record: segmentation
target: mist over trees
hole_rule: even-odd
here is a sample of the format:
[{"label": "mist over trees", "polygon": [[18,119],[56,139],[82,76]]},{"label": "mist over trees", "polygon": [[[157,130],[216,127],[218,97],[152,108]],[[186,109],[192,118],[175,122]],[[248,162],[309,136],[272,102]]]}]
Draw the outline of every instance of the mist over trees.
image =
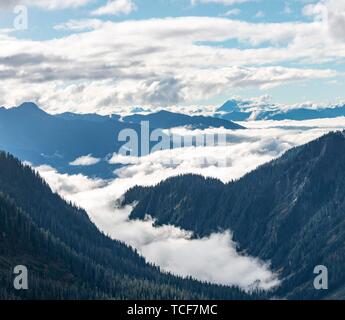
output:
[{"label": "mist over trees", "polygon": [[[217,180],[191,175],[174,177],[150,188],[136,187],[128,191],[123,202],[128,204],[138,202],[131,214],[132,219],[142,219],[147,213],[157,220],[157,224],[172,224],[194,232],[197,236],[202,237],[221,230],[232,230],[234,241],[239,245],[239,250],[263,260],[271,262],[271,269],[279,274],[282,282],[276,293],[280,297],[293,299],[336,298],[344,298],[345,268],[345,260],[344,240],[345,236],[345,139],[344,132],[334,132],[326,135],[310,143],[290,150],[280,158],[262,166],[237,181],[224,184]],[[313,271],[316,265],[325,265],[329,271],[329,290],[315,290],[313,283],[314,275]]]},{"label": "mist over trees", "polygon": [[[191,279],[184,279],[160,272],[159,268],[149,264],[133,250],[124,244],[113,240],[101,233],[89,219],[85,211],[66,202],[53,192],[40,176],[11,155],[1,152],[0,159],[0,299],[253,299],[259,297],[259,294],[249,295],[239,289],[202,283]],[[29,273],[29,290],[16,291],[13,286],[13,268],[17,265],[26,265]]]}]

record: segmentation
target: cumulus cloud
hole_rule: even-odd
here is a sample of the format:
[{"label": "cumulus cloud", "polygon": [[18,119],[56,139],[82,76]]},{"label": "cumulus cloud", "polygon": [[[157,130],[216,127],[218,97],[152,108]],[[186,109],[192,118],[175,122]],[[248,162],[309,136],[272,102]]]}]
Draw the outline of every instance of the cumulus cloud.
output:
[{"label": "cumulus cloud", "polygon": [[[310,62],[319,63],[339,60],[344,57],[345,45],[320,36],[322,32],[322,23],[317,21],[293,23],[251,23],[223,18],[197,17],[181,17],[118,22],[102,21],[97,19],[73,20],[57,25],[56,29],[73,31],[77,33],[52,40],[36,41],[25,39],[17,39],[9,34],[0,34],[1,53],[0,58],[1,85],[0,104],[9,106],[21,103],[25,99],[34,100],[45,106],[49,111],[85,111],[112,112],[113,106],[150,105],[170,106],[179,104],[190,105],[222,95],[231,95],[234,89],[250,87],[266,90],[275,86],[318,79],[332,79],[340,74],[328,67],[320,68],[297,64],[293,67],[279,66],[282,62]],[[37,57],[34,64],[24,64],[19,67],[7,63],[10,57],[24,53],[29,57]],[[246,44],[247,48],[241,49],[221,46],[222,42],[233,39]],[[204,42],[218,42],[220,46],[210,46]]]},{"label": "cumulus cloud", "polygon": [[85,19],[81,20],[71,20],[54,26],[54,29],[56,30],[83,31],[84,31],[96,29],[101,27],[105,23],[101,20],[97,19]]},{"label": "cumulus cloud", "polygon": [[101,160],[101,159],[93,157],[90,153],[89,155],[79,157],[73,161],[69,163],[72,166],[89,166],[94,165],[100,162]]},{"label": "cumulus cloud", "polygon": [[6,9],[13,8],[14,6],[19,4],[19,0],[4,0],[0,2],[0,9]]},{"label": "cumulus cloud", "polygon": [[103,6],[91,12],[92,15],[100,16],[103,15],[118,15],[123,14],[127,15],[136,10],[137,8],[135,4],[132,0],[108,0],[105,6]]},{"label": "cumulus cloud", "polygon": [[345,42],[345,36],[344,32],[345,28],[345,4],[343,1],[335,0],[322,0],[318,2],[306,5],[303,10],[304,14],[308,16],[313,16],[317,21],[321,21],[324,25],[325,31],[329,33],[333,38]]}]

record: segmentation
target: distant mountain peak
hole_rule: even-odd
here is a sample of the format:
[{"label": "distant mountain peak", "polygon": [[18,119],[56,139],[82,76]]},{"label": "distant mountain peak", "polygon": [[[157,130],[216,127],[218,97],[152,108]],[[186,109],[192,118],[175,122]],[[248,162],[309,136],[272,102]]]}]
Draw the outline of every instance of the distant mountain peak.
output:
[{"label": "distant mountain peak", "polygon": [[150,125],[155,128],[168,129],[176,127],[183,127],[181,126],[189,127],[195,129],[204,129],[212,127],[217,128],[223,127],[227,129],[243,129],[245,128],[231,121],[226,120],[212,117],[208,116],[195,116],[182,113],[177,113],[166,110],[161,110],[154,113],[148,114],[147,115],[139,114],[130,115],[123,118],[124,122],[134,123],[138,123],[138,124],[142,121],[150,121]]},{"label": "distant mountain peak", "polygon": [[31,115],[47,115],[47,113],[36,104],[33,102],[25,102],[16,107],[12,108],[11,110],[15,112],[26,113],[24,114]]},{"label": "distant mountain peak", "polygon": [[[166,110],[160,110],[154,113],[151,114],[173,114],[173,112]],[[180,113],[176,113],[174,114],[178,114]]]},{"label": "distant mountain peak", "polygon": [[42,110],[37,106],[38,105],[32,102],[25,102],[18,106],[19,109],[36,110]]},{"label": "distant mountain peak", "polygon": [[240,109],[240,107],[243,103],[240,101],[233,99],[229,99],[231,100],[226,101],[221,107],[216,110],[220,112],[223,111],[228,112],[235,111],[239,111]]}]

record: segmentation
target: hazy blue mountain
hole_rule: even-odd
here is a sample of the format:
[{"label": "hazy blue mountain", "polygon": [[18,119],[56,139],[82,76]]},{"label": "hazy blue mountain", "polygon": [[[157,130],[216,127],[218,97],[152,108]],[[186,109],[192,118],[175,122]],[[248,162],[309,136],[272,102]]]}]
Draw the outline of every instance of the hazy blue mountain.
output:
[{"label": "hazy blue mountain", "polygon": [[218,118],[230,121],[245,121],[249,119],[252,113],[245,110],[243,107],[247,107],[249,104],[249,102],[236,100],[237,99],[232,99],[227,101],[222,105],[222,106],[218,108],[216,114],[215,112],[215,117]]},{"label": "hazy blue mountain", "polygon": [[250,120],[250,118],[252,114],[251,112],[237,111],[231,111],[233,112],[223,113],[215,113],[214,117],[230,121],[245,121]]},{"label": "hazy blue mountain", "polygon": [[343,117],[345,116],[345,105],[330,107],[326,108],[312,109],[303,107],[286,110],[281,110],[277,107],[273,105],[269,105],[259,108],[250,108],[250,102],[240,101],[234,99],[228,101],[217,110],[215,117],[231,121],[245,121],[250,119],[257,120],[306,120],[330,118]]},{"label": "hazy blue mountain", "polygon": [[[185,279],[161,273],[159,269],[149,264],[131,248],[102,234],[89,219],[86,212],[67,203],[51,190],[45,182],[29,166],[24,166],[15,158],[0,151],[0,299],[142,299],[243,299],[258,298],[257,294],[250,296],[236,288],[205,284],[189,279]],[[26,265],[29,273],[29,290],[17,291],[13,289],[13,268],[18,265]]]},{"label": "hazy blue mountain", "polygon": [[147,109],[143,109],[145,108],[139,106],[132,108],[131,111],[132,114],[136,114],[146,112],[151,112]]},{"label": "hazy blue mountain", "polygon": [[296,109],[289,110],[285,112],[265,112],[260,115],[260,119],[281,120],[306,120],[317,119],[328,118],[345,117],[345,106],[339,106],[333,108],[315,109],[317,110],[304,108]]},{"label": "hazy blue mountain", "polygon": [[[278,159],[262,166],[237,181],[225,184],[213,179],[207,179],[196,176],[183,176],[172,178],[152,188],[136,187],[126,193],[124,203],[138,202],[132,213],[132,218],[143,218],[147,213],[156,218],[158,224],[173,224],[194,232],[199,236],[205,236],[220,230],[229,229],[233,232],[234,239],[242,250],[253,256],[259,256],[263,261],[271,260],[273,269],[279,272],[284,282],[276,294],[281,297],[304,299],[326,297],[345,298],[345,148],[345,133],[338,132],[328,134],[306,145],[292,149]],[[318,291],[313,288],[314,270],[315,265],[326,265],[329,270],[329,291]]]},{"label": "hazy blue mountain", "polygon": [[[96,114],[79,114],[68,112],[64,113],[55,115],[55,117],[60,118],[66,120],[81,120],[99,122],[103,122],[107,121],[110,117],[108,116],[104,116]],[[117,121],[120,117],[118,115]]]},{"label": "hazy blue mountain", "polygon": [[135,114],[130,116],[124,117],[123,121],[128,123],[137,124],[143,121],[149,121],[151,127],[155,128],[168,129],[178,127],[186,126],[192,129],[206,129],[211,127],[216,128],[224,127],[224,128],[233,130],[238,129],[244,129],[243,127],[230,121],[225,120],[212,117],[198,116],[191,116],[183,114],[168,112],[170,111],[159,111],[159,112],[146,115]]},{"label": "hazy blue mountain", "polygon": [[[224,120],[205,117],[193,117],[165,112],[146,116],[131,116],[121,120],[119,115],[103,116],[95,114],[82,114],[66,113],[55,115],[51,115],[45,112],[33,103],[24,103],[18,107],[9,109],[0,108],[0,149],[8,151],[23,160],[31,162],[35,165],[46,164],[50,165],[64,173],[81,173],[91,176],[97,176],[103,178],[115,177],[113,171],[121,165],[110,165],[107,160],[114,152],[118,152],[120,148],[125,142],[118,141],[118,136],[121,130],[131,129],[136,132],[140,142],[141,132],[140,120],[150,120],[150,132],[156,128],[163,128],[185,125],[192,127],[204,128],[215,125],[230,128],[240,128],[240,126]],[[93,166],[73,166],[69,164],[76,159],[87,154],[102,160]],[[156,142],[150,142],[150,147],[154,146]],[[141,155],[140,144],[139,145],[139,155]]]},{"label": "hazy blue mountain", "polygon": [[[81,156],[91,154],[95,157],[103,159],[109,154],[118,150],[121,145],[117,140],[117,136],[119,131],[130,126],[110,118],[104,118],[104,121],[96,120],[90,120],[90,115],[85,116],[71,116],[71,114],[65,117],[60,115],[56,116],[48,114],[32,103],[25,103],[16,108],[6,109],[0,109],[0,148],[13,154],[23,160],[29,161],[36,165],[43,164],[51,165],[59,170],[63,172],[72,172],[76,171],[83,172],[91,169],[84,167],[72,167],[68,164]],[[98,166],[99,175],[106,177],[111,176],[115,166],[100,164]],[[138,127],[133,128],[138,131]]]},{"label": "hazy blue mountain", "polygon": [[242,108],[247,106],[250,105],[250,102],[246,101],[242,101],[234,99],[233,99],[226,101],[221,107],[216,110],[219,112],[229,112],[240,111]]},{"label": "hazy blue mountain", "polygon": [[[120,117],[115,115],[108,117],[92,114],[83,115],[68,113],[57,115],[51,115],[43,111],[36,105],[32,103],[24,103],[18,107],[9,109],[0,108],[0,148],[9,152],[23,160],[29,161],[35,165],[46,164],[50,165],[62,172],[73,173],[79,173],[106,178],[113,177],[113,171],[120,165],[112,165],[107,162],[108,157],[118,150],[125,143],[117,140],[120,131],[126,129],[132,129],[138,134],[139,140],[141,135],[141,130],[140,125],[136,124],[125,123],[119,120]],[[91,166],[72,166],[70,165],[75,159],[89,154],[102,160],[98,164]]]}]

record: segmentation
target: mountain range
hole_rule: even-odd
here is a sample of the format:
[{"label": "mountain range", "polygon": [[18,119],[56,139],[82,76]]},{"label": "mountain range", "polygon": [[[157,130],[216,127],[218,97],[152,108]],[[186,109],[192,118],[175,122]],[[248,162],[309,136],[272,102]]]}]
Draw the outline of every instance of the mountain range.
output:
[{"label": "mountain range", "polygon": [[[160,272],[159,268],[149,264],[133,249],[102,234],[89,219],[85,211],[65,201],[55,194],[36,172],[8,153],[0,152],[0,299],[224,299],[245,299],[268,298],[296,299],[345,298],[345,249],[345,132],[333,132],[305,145],[291,149],[281,157],[258,168],[238,180],[225,184],[218,180],[191,175],[173,177],[153,187],[134,187],[124,195],[122,204],[135,204],[130,219],[145,219],[147,213],[155,218],[157,225],[170,224],[193,232],[195,237],[204,237],[223,230],[230,230],[239,252],[271,262],[271,269],[278,274],[282,284],[273,292],[247,294],[236,288],[206,284],[190,279],[184,279]],[[115,166],[103,161],[93,166],[81,167],[70,166],[70,162],[83,155],[91,154],[97,158],[105,159],[122,145],[115,138],[120,130],[131,128],[140,135],[140,121],[150,121],[152,131],[158,126],[164,129],[181,126],[203,129],[209,127],[241,128],[231,122],[207,117],[193,117],[165,112],[124,117],[66,113],[51,116],[32,103],[26,103],[16,108],[0,110],[0,147],[33,164],[48,164],[63,172],[111,177]],[[18,264],[29,266],[31,290],[22,292],[13,290],[13,267]],[[326,265],[329,271],[329,291],[319,291],[313,287],[315,265]],[[227,112],[232,104],[223,108],[222,112]]]},{"label": "mountain range", "polygon": [[[345,298],[345,132],[333,132],[305,145],[291,149],[281,157],[256,169],[238,180],[225,184],[217,180],[193,175],[173,177],[153,187],[134,187],[126,193],[123,200],[124,204],[136,204],[131,214],[131,219],[143,219],[147,215],[154,217],[158,224],[172,224],[194,232],[197,237],[206,236],[221,230],[231,230],[240,251],[260,258],[264,261],[271,261],[271,268],[281,276],[282,284],[275,293],[276,297],[291,299]],[[313,286],[313,268],[318,265],[325,265],[329,271],[329,290],[315,290]]]},{"label": "mountain range", "polygon": [[233,130],[240,129],[244,129],[244,127],[227,120],[212,117],[200,116],[191,116],[162,110],[158,112],[145,115],[141,114],[136,114],[128,116],[122,118],[124,122],[129,123],[135,124],[139,124],[143,121],[149,121],[151,126],[154,128],[169,129],[177,127],[187,127],[190,129],[199,129],[201,130],[209,128],[222,128]]},{"label": "mountain range", "polygon": [[[135,114],[123,117],[115,114],[107,116],[95,114],[78,114],[69,112],[53,115],[45,112],[33,103],[27,102],[11,109],[0,108],[0,149],[9,152],[24,161],[28,161],[34,165],[50,165],[61,173],[76,174],[80,173],[92,177],[98,177],[108,179],[116,177],[114,171],[123,165],[109,162],[110,157],[126,143],[118,140],[119,133],[125,129],[135,130],[140,142],[142,133],[141,122],[150,122],[149,133],[157,129],[161,130],[182,127],[191,129],[224,128],[231,130],[246,129],[232,121],[243,121],[251,119],[262,120],[283,120],[287,119],[298,120],[321,118],[331,118],[345,115],[345,106],[313,110],[313,109],[302,108],[283,111],[278,108],[257,110],[252,109],[249,101],[230,100],[218,109],[214,117],[204,116],[193,116],[165,111],[161,111],[148,114]],[[85,164],[72,165],[77,158],[90,156],[98,160],[91,165]],[[155,142],[150,142],[150,148],[154,146]],[[143,154],[139,146],[139,156]],[[161,136],[167,135],[162,131]]]},{"label": "mountain range", "polygon": [[252,101],[241,101],[234,99],[228,101],[216,110],[215,116],[225,120],[236,121],[259,120],[274,120],[278,121],[283,120],[294,120],[299,121],[304,120],[323,119],[328,118],[345,117],[345,105],[339,105],[328,107],[321,107],[316,109],[304,107],[295,107],[292,109],[286,109],[270,104],[256,106]]},{"label": "mountain range", "polygon": [[[106,178],[114,178],[114,170],[122,166],[119,164],[112,164],[108,162],[109,158],[126,143],[118,140],[119,133],[125,129],[135,130],[140,142],[141,132],[141,121],[150,121],[149,133],[158,128],[163,129],[184,126],[196,129],[203,129],[207,127],[225,127],[229,129],[238,129],[242,127],[229,121],[208,117],[196,117],[166,112],[161,112],[145,116],[135,115],[122,118],[118,115],[103,116],[96,114],[81,114],[67,113],[52,115],[45,112],[33,103],[24,103],[18,107],[8,109],[0,108],[0,149],[9,152],[24,161],[28,161],[34,165],[50,165],[62,173],[76,174],[81,173],[88,176]],[[95,165],[71,165],[76,159],[88,155],[100,160]],[[151,142],[149,146],[153,147],[155,143]],[[139,146],[139,155],[141,155],[140,144]]]}]

